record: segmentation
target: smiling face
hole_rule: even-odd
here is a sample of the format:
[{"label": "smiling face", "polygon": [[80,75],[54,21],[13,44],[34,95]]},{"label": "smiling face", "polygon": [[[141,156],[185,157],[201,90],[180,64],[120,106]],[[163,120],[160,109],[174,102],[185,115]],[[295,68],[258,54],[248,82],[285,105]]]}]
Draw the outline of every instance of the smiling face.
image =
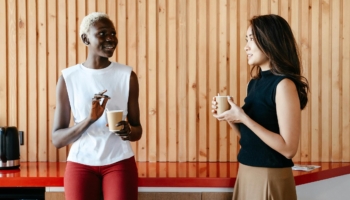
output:
[{"label": "smiling face", "polygon": [[108,58],[112,56],[118,43],[118,40],[116,36],[116,32],[115,28],[113,24],[109,19],[105,18],[101,18],[94,23],[90,26],[89,31],[86,36],[82,36],[83,38],[84,43],[88,45],[89,49],[89,54],[91,54],[102,57],[106,57]]},{"label": "smiling face", "polygon": [[266,55],[260,50],[253,36],[252,29],[250,25],[248,29],[247,28],[246,39],[246,45],[244,48],[247,54],[248,64],[251,65],[260,66],[261,70],[266,70],[270,69],[270,61]]}]

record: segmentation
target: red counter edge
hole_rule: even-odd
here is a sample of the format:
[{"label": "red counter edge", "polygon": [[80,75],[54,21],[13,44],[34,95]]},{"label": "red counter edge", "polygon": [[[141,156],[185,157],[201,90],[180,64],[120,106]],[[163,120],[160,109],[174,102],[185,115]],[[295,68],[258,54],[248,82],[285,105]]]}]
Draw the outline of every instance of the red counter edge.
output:
[{"label": "red counter edge", "polygon": [[[234,187],[235,182],[236,178],[218,177],[213,178],[207,177],[169,177],[163,178],[153,177],[139,177],[139,187],[211,187],[230,188]],[[1,177],[0,180],[0,187],[63,187],[63,177]],[[350,166],[344,166],[346,167],[341,167],[318,172],[313,172],[305,174],[294,176],[296,185],[300,185],[322,180],[339,176],[350,174]]]}]

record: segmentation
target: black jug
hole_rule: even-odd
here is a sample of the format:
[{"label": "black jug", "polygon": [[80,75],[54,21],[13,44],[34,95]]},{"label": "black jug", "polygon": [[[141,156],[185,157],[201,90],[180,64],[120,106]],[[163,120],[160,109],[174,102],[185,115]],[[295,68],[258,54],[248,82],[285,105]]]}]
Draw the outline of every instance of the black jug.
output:
[{"label": "black jug", "polygon": [[16,127],[0,127],[0,169],[9,169],[18,168],[20,165],[20,149],[19,145],[20,145],[19,137],[19,133]]}]

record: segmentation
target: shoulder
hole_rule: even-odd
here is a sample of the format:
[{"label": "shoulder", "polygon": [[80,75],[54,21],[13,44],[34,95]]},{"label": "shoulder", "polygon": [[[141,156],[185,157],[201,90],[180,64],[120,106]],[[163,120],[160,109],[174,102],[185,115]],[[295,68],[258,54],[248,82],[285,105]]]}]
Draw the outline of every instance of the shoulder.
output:
[{"label": "shoulder", "polygon": [[133,71],[131,71],[130,77],[130,81],[138,81],[138,78],[135,72]]},{"label": "shoulder", "polygon": [[281,103],[281,101],[287,103],[287,102],[296,101],[299,99],[297,88],[295,84],[292,80],[288,78],[283,78],[278,84],[276,88],[276,101],[280,100]]},{"label": "shoulder", "polygon": [[290,79],[286,77],[282,77],[278,84],[277,85],[277,91],[281,90],[282,91],[287,91],[296,90],[296,86],[294,82]]},{"label": "shoulder", "polygon": [[77,65],[69,66],[69,67],[62,70],[63,71],[71,71],[78,70],[81,64],[75,64]]},{"label": "shoulder", "polygon": [[130,72],[134,69],[132,67],[127,65],[116,62],[112,62],[112,66],[115,68],[118,68],[120,71],[120,69],[125,70]]},{"label": "shoulder", "polygon": [[72,73],[80,69],[80,64],[75,64],[77,65],[71,66],[69,67],[64,69],[61,71],[63,75],[64,76]]}]

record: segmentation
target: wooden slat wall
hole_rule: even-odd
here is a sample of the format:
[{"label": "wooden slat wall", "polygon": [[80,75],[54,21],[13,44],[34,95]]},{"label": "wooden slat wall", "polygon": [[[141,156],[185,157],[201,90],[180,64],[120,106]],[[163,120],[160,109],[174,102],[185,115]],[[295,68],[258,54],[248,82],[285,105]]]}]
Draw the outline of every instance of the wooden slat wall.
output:
[{"label": "wooden slat wall", "polygon": [[243,105],[249,76],[249,68],[244,50],[246,30],[248,26],[248,21],[253,15],[272,13],[281,15],[290,23],[300,48],[304,74],[309,80],[311,91],[308,105],[302,113],[302,132],[299,150],[294,160],[299,161],[350,162],[350,26],[348,22],[350,18],[350,2],[346,0],[69,0],[0,0],[0,126],[16,126],[25,132],[25,145],[21,147],[21,161],[65,161],[69,147],[58,150],[51,144],[51,131],[55,106],[55,93],[56,83],[62,69],[85,60],[87,52],[78,35],[81,19],[88,13],[95,11],[106,12],[115,24],[119,41],[118,47],[112,60],[132,66],[139,77],[141,119],[144,130],[143,138],[132,145],[138,161],[235,161],[239,147],[236,135],[224,122],[219,123],[211,115],[211,99],[215,94],[231,95],[239,105]]}]

